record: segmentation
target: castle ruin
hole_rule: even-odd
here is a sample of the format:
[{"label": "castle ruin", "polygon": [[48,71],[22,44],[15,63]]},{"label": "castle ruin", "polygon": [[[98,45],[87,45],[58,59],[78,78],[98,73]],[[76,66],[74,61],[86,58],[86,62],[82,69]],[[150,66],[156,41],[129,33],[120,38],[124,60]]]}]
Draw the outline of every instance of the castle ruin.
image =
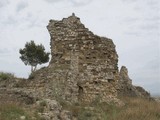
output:
[{"label": "castle ruin", "polygon": [[77,97],[77,100],[90,102],[96,98],[101,98],[102,101],[110,101],[117,96],[117,92],[116,88],[118,83],[118,56],[116,51],[115,46],[112,40],[108,38],[98,36],[94,34],[90,31],[81,23],[80,19],[73,14],[73,15],[63,19],[59,21],[55,20],[50,20],[49,24],[47,27],[51,37],[51,52],[52,58],[49,67],[58,70],[58,69],[62,72],[66,73],[67,71],[69,77],[67,80],[67,87],[71,94],[76,96],[73,97]]}]

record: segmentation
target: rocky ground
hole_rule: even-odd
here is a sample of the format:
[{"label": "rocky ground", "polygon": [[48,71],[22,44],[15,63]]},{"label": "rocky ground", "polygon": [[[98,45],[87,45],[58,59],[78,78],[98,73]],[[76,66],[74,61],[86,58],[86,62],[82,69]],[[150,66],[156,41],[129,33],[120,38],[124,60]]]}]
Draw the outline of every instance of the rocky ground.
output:
[{"label": "rocky ground", "polygon": [[[151,100],[143,98],[129,97],[120,97],[124,104],[123,106],[118,106],[114,103],[110,104],[103,102],[105,103],[100,103],[99,100],[101,99],[97,99],[90,103],[89,104],[81,102],[72,103],[65,100],[58,96],[51,97],[46,98],[41,95],[41,91],[36,91],[38,90],[34,88],[30,88],[29,85],[34,82],[32,80],[28,79],[22,79],[14,77],[11,77],[13,76],[3,79],[1,77],[0,84],[0,120],[9,120],[13,119],[22,120],[86,120],[104,120],[108,119],[110,120],[114,119],[122,120],[126,120],[130,117],[130,120],[141,119],[142,117],[146,117],[145,120],[159,120],[160,118],[160,113],[159,115],[160,107],[160,103],[158,103],[160,99]],[[39,83],[36,84],[40,87]]]},{"label": "rocky ground", "polygon": [[28,79],[16,78],[13,74],[0,72],[0,120],[72,120],[129,120],[160,120],[160,106],[157,98],[155,101],[150,95],[150,94],[141,87],[132,85],[132,80],[129,78],[127,69],[124,65],[119,72],[118,67],[118,56],[113,41],[110,39],[105,37],[101,37],[94,34],[80,22],[80,18],[74,15],[70,16],[61,20],[50,20],[49,24],[47,27],[51,37],[51,53],[52,57],[48,67],[44,67],[32,73]]}]

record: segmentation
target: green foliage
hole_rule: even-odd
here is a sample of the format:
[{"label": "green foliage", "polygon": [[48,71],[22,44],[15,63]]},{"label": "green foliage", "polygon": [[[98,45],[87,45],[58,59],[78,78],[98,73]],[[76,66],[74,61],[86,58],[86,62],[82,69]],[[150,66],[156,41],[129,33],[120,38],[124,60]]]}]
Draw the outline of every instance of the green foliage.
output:
[{"label": "green foliage", "polygon": [[20,120],[21,115],[22,116],[25,116],[25,120],[30,120],[30,118],[21,107],[11,104],[6,104],[8,105],[1,105],[0,108],[0,114],[1,112],[0,116],[0,120]]},{"label": "green foliage", "polygon": [[14,75],[10,73],[8,73],[0,72],[0,80],[8,80],[15,77],[14,76]]},{"label": "green foliage", "polygon": [[[44,51],[46,50],[45,49],[43,45],[42,44],[38,45],[35,44],[34,41],[29,41],[31,42],[28,42],[25,44],[25,48],[19,50],[20,55],[21,54],[20,58],[24,63],[26,65],[30,65],[32,68],[32,72],[36,70],[37,65],[40,64],[40,65],[49,61],[49,53]],[[34,70],[33,68],[34,66]]]}]

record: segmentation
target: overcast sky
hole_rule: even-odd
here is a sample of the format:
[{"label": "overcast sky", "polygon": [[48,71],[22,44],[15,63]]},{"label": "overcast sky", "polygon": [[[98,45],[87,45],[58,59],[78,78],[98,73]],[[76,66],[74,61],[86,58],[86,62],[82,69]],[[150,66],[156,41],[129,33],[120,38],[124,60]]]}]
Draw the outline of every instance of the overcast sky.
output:
[{"label": "overcast sky", "polygon": [[30,67],[25,66],[19,58],[19,49],[24,47],[25,43],[28,41],[33,40],[37,43],[42,43],[45,47],[47,51],[50,51],[50,37],[46,27],[50,19],[55,19],[59,20],[65,17],[69,16],[74,12],[77,16],[81,18],[81,22],[88,28],[93,32],[98,35],[107,37],[112,39],[116,45],[116,49],[118,53],[119,57],[119,68],[124,64],[128,69],[130,77],[132,80],[134,85],[140,85],[153,94],[160,94],[160,0],[0,0],[0,71],[9,72],[13,73],[19,77],[27,77],[30,73]]}]

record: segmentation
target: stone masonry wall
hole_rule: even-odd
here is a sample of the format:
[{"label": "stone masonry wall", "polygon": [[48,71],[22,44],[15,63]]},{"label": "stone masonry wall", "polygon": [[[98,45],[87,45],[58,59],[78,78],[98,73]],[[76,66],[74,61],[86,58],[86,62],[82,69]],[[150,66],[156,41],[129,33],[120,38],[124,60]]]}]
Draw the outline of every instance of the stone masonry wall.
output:
[{"label": "stone masonry wall", "polygon": [[67,85],[66,85],[68,93],[76,96],[79,100],[84,101],[89,101],[89,102],[93,100],[97,97],[101,96],[103,101],[109,101],[109,99],[116,97],[117,93],[116,89],[118,78],[118,65],[117,67],[118,60],[118,56],[115,49],[115,46],[111,39],[106,38],[95,35],[90,31],[80,22],[80,18],[77,17],[73,14],[72,16],[63,19],[59,21],[54,20],[50,20],[49,24],[47,27],[51,37],[51,52],[52,58],[49,67],[59,71],[68,72]]},{"label": "stone masonry wall", "polygon": [[150,95],[147,91],[143,90],[145,89],[139,86],[136,86],[132,85],[132,81],[129,77],[127,68],[124,66],[122,66],[119,73],[119,78],[118,85],[119,87],[118,92],[118,96],[122,96],[135,97],[139,97],[144,98],[151,99],[151,97]]}]

